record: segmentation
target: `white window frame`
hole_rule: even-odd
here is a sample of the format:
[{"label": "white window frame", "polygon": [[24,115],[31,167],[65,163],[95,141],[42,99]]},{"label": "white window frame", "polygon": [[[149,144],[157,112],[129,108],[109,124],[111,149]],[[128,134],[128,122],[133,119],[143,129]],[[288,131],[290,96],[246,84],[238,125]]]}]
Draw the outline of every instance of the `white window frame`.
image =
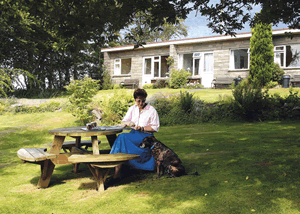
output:
[{"label": "white window frame", "polygon": [[[114,75],[130,75],[131,73],[131,69],[130,72],[127,74],[122,74],[122,58],[118,58],[114,59]],[[119,70],[117,70],[117,65],[119,65]],[[132,59],[130,58],[123,58],[126,59]]]},{"label": "white window frame", "polygon": [[[117,59],[115,59],[114,62],[114,75],[121,75],[121,59],[119,58]],[[117,70],[117,65],[119,65],[119,70]]]},{"label": "white window frame", "polygon": [[[280,62],[279,65],[281,68],[285,68],[286,66],[286,45],[277,45],[279,46],[274,46],[274,61],[275,63],[276,55],[277,54],[283,53],[283,64],[282,67]],[[283,48],[283,50],[279,50],[279,48]]]},{"label": "white window frame", "polygon": [[[151,78],[161,78],[161,56],[149,56],[147,57],[143,57],[143,75],[151,75]],[[146,70],[145,60],[147,59],[151,59],[151,74],[145,74],[145,68]],[[159,66],[158,77],[154,77],[154,66],[155,62],[158,62],[159,64]],[[158,57],[158,59],[154,59],[156,58]]]},{"label": "white window frame", "polygon": [[[249,70],[250,66],[250,48],[241,48],[237,49],[231,49],[230,52],[230,62],[229,67],[230,65],[230,70]],[[243,49],[247,49],[248,59],[248,68],[245,68],[235,69],[234,55],[234,51],[237,50],[241,50]]]}]

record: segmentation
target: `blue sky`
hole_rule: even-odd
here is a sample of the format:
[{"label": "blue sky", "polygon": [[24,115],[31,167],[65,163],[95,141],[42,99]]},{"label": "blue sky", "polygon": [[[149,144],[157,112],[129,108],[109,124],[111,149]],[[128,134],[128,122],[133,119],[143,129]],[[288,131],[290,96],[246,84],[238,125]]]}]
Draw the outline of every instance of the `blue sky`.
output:
[{"label": "blue sky", "polygon": [[[206,17],[198,15],[200,14],[198,13],[195,17],[196,13],[197,12],[193,11],[188,15],[188,17],[185,21],[185,25],[188,26],[188,36],[183,38],[191,38],[204,37],[216,35],[220,35],[215,33],[213,34],[210,28],[207,27],[208,22]],[[236,32],[238,33],[247,32],[251,32],[251,28],[250,28],[249,24],[245,24],[244,29]],[[274,26],[271,28],[275,29],[278,29],[287,28],[287,25],[283,24],[279,24],[278,26]],[[250,12],[254,15],[257,11],[258,13],[260,9],[257,5],[256,7],[253,7],[253,11]]]}]

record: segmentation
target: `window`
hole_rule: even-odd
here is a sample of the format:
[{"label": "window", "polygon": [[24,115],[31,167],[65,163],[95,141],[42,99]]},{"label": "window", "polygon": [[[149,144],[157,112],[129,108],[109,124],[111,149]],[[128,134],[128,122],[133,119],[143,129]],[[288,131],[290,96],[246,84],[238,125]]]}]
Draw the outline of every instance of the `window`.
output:
[{"label": "window", "polygon": [[183,54],[179,55],[179,59],[178,68],[180,69],[182,68],[190,72],[192,76],[198,76],[203,74],[204,73],[209,73],[213,72],[214,65],[213,58],[213,53],[209,52],[197,52],[195,53],[187,54]]},{"label": "window", "polygon": [[250,52],[249,49],[238,49],[236,50],[231,50],[230,59],[230,69],[248,69],[249,67],[250,56]]},{"label": "window", "polygon": [[279,64],[281,68],[282,67],[300,67],[300,44],[296,44],[294,45],[290,45],[284,46],[286,45],[279,46],[275,46],[274,49],[274,62]]},{"label": "window", "polygon": [[167,57],[169,56],[155,56],[153,57],[145,57],[144,60],[144,75],[150,75],[153,77],[159,78],[162,77],[166,77],[166,73],[168,72]]},{"label": "window", "polygon": [[115,75],[119,75],[130,74],[131,70],[131,58],[127,58],[129,59],[115,59],[114,62],[114,73]]}]

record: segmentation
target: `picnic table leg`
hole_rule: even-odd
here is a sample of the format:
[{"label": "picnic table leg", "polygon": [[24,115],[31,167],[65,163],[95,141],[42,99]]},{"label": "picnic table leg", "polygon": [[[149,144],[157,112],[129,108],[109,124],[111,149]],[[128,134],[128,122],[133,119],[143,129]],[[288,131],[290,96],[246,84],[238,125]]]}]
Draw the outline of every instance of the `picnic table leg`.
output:
[{"label": "picnic table leg", "polygon": [[97,136],[91,136],[92,143],[93,153],[95,155],[99,155],[99,148]]},{"label": "picnic table leg", "polygon": [[117,137],[116,134],[111,134],[113,135],[106,135],[108,141],[111,148],[112,148],[113,145]]},{"label": "picnic table leg", "polygon": [[54,170],[55,166],[51,160],[47,159],[48,160],[43,161],[41,165],[41,176],[38,182],[37,187],[40,188],[47,188],[50,182],[51,177]]},{"label": "picnic table leg", "polygon": [[[75,137],[76,141],[75,142],[75,146],[78,148],[82,147],[81,146],[81,137]],[[73,165],[73,172],[76,173],[78,172],[79,166],[80,163],[76,163],[74,164]]]},{"label": "picnic table leg", "polygon": [[93,167],[89,164],[87,164],[96,181],[97,185],[97,189],[99,192],[103,192],[104,190],[104,183],[109,173],[110,169],[107,169],[107,170],[104,176],[102,174],[101,170],[97,167]]}]

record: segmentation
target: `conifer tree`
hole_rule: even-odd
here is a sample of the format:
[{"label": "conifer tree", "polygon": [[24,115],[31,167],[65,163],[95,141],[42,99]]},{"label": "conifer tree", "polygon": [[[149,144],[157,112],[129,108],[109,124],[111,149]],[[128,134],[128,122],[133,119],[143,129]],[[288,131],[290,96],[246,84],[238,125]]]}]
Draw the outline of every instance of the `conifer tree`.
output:
[{"label": "conifer tree", "polygon": [[250,39],[250,71],[248,79],[250,83],[257,87],[262,87],[266,85],[271,80],[275,65],[274,62],[274,55],[272,39],[272,31],[271,24],[264,24],[260,22],[255,24],[254,28],[251,29],[252,33],[252,37]]}]

